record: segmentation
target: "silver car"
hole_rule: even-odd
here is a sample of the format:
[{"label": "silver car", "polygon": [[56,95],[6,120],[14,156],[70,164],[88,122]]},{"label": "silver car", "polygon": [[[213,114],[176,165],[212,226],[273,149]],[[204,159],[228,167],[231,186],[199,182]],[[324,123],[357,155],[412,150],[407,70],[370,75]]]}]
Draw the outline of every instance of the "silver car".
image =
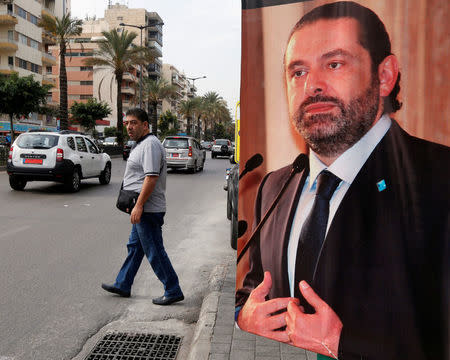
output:
[{"label": "silver car", "polygon": [[166,152],[167,167],[174,169],[185,169],[193,173],[203,170],[206,158],[206,151],[203,149],[195,138],[186,136],[167,136],[163,142]]}]

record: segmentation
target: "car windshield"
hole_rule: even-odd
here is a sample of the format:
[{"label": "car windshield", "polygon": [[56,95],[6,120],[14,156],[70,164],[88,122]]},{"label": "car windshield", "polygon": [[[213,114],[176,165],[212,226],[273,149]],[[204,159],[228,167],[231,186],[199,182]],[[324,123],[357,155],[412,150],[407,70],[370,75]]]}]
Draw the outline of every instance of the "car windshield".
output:
[{"label": "car windshield", "polygon": [[127,146],[132,146],[137,142],[130,140],[132,141],[128,141],[127,143]]},{"label": "car windshield", "polygon": [[228,145],[228,140],[216,140],[215,143],[217,145]]},{"label": "car windshield", "polygon": [[21,148],[30,149],[49,149],[57,145],[59,138],[57,135],[41,134],[24,134],[19,137],[17,141],[17,145]]},{"label": "car windshield", "polygon": [[105,138],[104,142],[115,142],[116,140],[116,138],[114,137],[107,137],[109,138]]},{"label": "car windshield", "polygon": [[176,138],[169,138],[164,141],[164,147],[169,148],[178,148],[187,149],[188,147],[188,139]]}]

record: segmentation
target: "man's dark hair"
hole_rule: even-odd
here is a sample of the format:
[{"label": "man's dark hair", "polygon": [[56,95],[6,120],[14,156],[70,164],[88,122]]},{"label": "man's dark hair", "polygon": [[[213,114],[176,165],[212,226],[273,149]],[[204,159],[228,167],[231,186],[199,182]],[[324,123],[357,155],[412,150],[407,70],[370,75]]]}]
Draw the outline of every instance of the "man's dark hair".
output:
[{"label": "man's dark hair", "polygon": [[[328,4],[315,8],[303,16],[296,24],[290,33],[289,40],[296,31],[307,25],[322,19],[329,20],[344,18],[352,18],[358,21],[359,25],[359,41],[362,47],[366,49],[369,53],[372,61],[372,73],[377,75],[379,65],[387,56],[392,55],[391,50],[391,45],[389,36],[383,23],[373,11],[363,6],[351,1],[342,1]],[[397,97],[400,90],[400,73],[399,71],[396,83],[390,94],[384,100],[384,111],[387,113],[395,112],[400,109],[402,104],[398,101]]]},{"label": "man's dark hair", "polygon": [[126,112],[126,116],[133,116],[135,117],[142,122],[146,122],[149,123],[149,120],[148,115],[146,111],[139,108],[131,108]]}]

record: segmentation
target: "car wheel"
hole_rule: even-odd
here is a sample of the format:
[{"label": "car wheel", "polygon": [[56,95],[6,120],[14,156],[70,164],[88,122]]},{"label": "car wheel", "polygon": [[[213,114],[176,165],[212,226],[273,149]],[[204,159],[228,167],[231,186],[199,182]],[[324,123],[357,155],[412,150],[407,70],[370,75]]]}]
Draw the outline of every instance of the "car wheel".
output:
[{"label": "car wheel", "polygon": [[104,185],[109,184],[111,177],[111,164],[107,163],[99,178],[99,180],[100,184]]},{"label": "car wheel", "polygon": [[230,220],[231,220],[232,216],[232,206],[230,197],[230,193],[231,192],[227,191],[227,219]]},{"label": "car wheel", "polygon": [[15,190],[20,191],[24,189],[27,183],[27,182],[23,177],[11,175],[10,177],[9,175],[9,182],[12,189]]},{"label": "car wheel", "polygon": [[238,229],[238,221],[236,217],[235,217],[233,213],[231,216],[230,227],[230,243],[231,247],[235,250],[237,250]]},{"label": "car wheel", "polygon": [[81,182],[79,170],[75,168],[73,171],[73,172],[66,180],[65,185],[67,190],[71,192],[75,192],[79,191]]},{"label": "car wheel", "polygon": [[190,169],[190,173],[194,173],[193,174],[197,171],[197,161],[195,161],[194,164],[193,168]]}]

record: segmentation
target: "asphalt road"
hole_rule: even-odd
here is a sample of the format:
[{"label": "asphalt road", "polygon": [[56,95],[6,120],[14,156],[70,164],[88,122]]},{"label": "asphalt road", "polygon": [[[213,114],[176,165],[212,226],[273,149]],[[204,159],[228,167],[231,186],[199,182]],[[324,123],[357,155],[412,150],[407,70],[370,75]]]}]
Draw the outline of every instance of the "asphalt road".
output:
[{"label": "asphalt road", "polygon": [[151,298],[162,295],[163,290],[145,258],[132,290],[132,298],[126,299],[106,293],[100,287],[101,282],[113,282],[126,254],[126,244],[130,228],[129,217],[115,209],[115,202],[126,163],[120,158],[113,159],[112,182],[106,186],[100,185],[97,179],[83,180],[80,192],[73,194],[66,193],[61,184],[46,182],[30,182],[22,192],[10,190],[6,171],[0,173],[0,360],[71,359],[78,354],[88,338],[110,322],[120,318],[132,309],[134,316],[146,321],[159,321],[174,318],[185,324],[195,323],[212,269],[234,254],[229,244],[229,223],[226,217],[226,194],[223,189],[225,169],[231,166],[227,159],[211,159],[208,152],[204,171],[196,174],[169,172],[167,180],[167,197],[168,207],[163,232],[166,249],[177,272],[186,298],[184,302],[168,307],[161,307],[151,304]]}]

